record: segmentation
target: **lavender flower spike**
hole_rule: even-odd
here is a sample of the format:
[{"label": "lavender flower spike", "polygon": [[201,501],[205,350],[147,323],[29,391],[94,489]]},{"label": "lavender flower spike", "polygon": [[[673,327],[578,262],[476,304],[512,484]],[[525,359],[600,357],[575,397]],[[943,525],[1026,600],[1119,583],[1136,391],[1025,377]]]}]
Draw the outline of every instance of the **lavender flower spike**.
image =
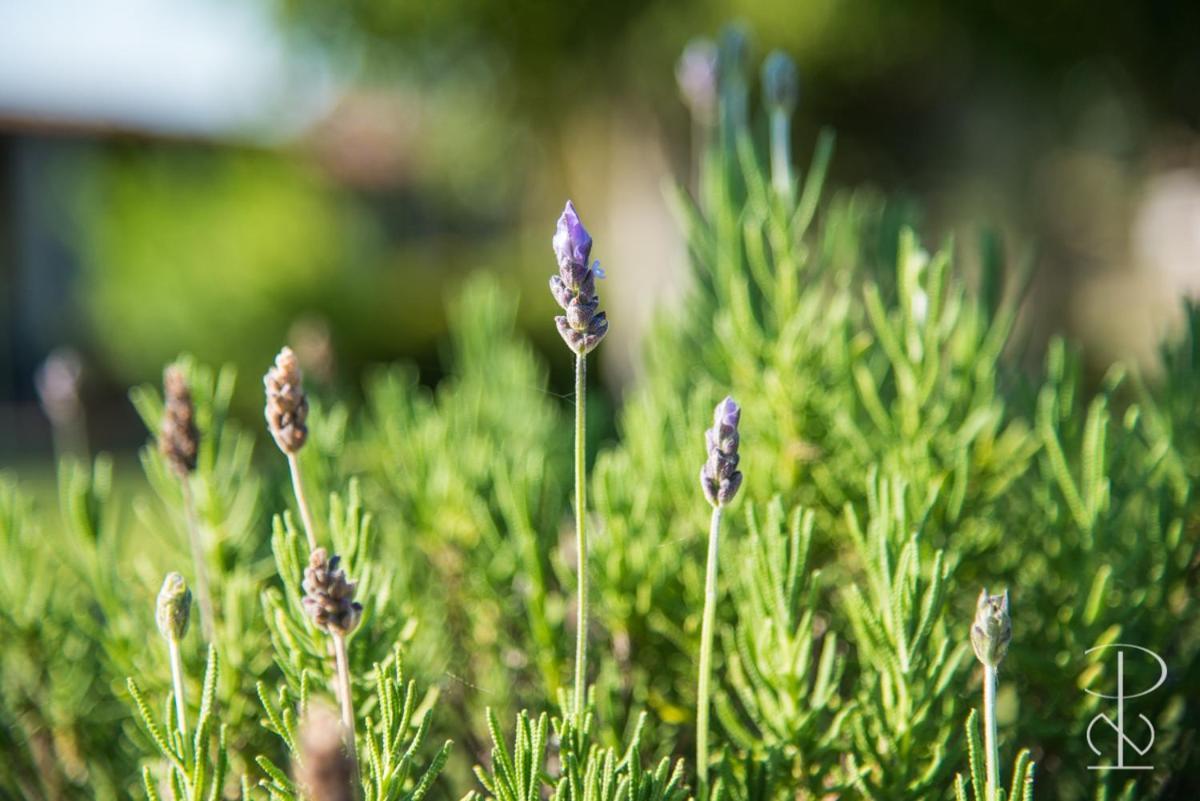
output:
[{"label": "lavender flower spike", "polygon": [[742,482],[742,474],[737,468],[739,461],[739,435],[738,431],[741,409],[731,397],[726,397],[715,409],[713,427],[705,432],[708,457],[700,472],[700,481],[706,497],[714,507],[721,507],[732,501]]},{"label": "lavender flower spike", "polygon": [[560,335],[572,351],[579,355],[585,355],[595,348],[607,333],[608,325],[605,311],[598,311],[599,300],[595,288],[595,279],[601,275],[598,262],[589,265],[592,239],[580,220],[572,203],[568,201],[559,219],[552,243],[559,267],[559,273],[550,279],[550,289],[555,299],[566,314],[555,318]]},{"label": "lavender flower spike", "polygon": [[687,44],[676,66],[676,77],[682,97],[696,122],[707,126],[715,123],[717,103],[717,45],[706,39],[696,39]]}]

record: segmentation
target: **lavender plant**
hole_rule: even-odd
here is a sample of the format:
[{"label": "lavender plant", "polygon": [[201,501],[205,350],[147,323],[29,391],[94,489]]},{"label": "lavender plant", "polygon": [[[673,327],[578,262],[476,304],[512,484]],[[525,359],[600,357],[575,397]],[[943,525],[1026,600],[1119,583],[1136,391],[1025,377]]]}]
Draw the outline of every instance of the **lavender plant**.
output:
[{"label": "lavender plant", "polygon": [[580,220],[572,203],[568,201],[558,221],[552,243],[560,271],[550,279],[551,293],[565,313],[554,318],[560,335],[575,355],[575,504],[578,589],[577,594],[577,638],[573,703],[572,709],[576,717],[582,717],[587,683],[588,571],[588,544],[586,536],[586,357],[604,337],[608,329],[606,313],[598,310],[599,302],[594,282],[603,275],[598,262],[590,263],[592,239]]},{"label": "lavender plant", "polygon": [[308,414],[308,401],[302,385],[302,377],[297,358],[290,348],[284,347],[277,356],[274,364],[264,376],[266,399],[265,415],[269,431],[280,450],[286,455],[293,488],[310,551],[315,551],[318,547],[311,513],[305,496],[298,458],[298,453],[307,440],[308,430],[306,423]]},{"label": "lavender plant", "polygon": [[164,370],[164,407],[159,435],[159,450],[179,479],[183,501],[183,514],[195,572],[202,625],[206,640],[213,642],[215,634],[215,611],[211,597],[202,536],[198,523],[190,482],[190,474],[196,470],[199,434],[195,421],[195,410],[185,374],[179,366],[173,365]]},{"label": "lavender plant", "polygon": [[[750,105],[749,39],[727,33],[692,89],[713,90],[712,126],[698,126],[701,167],[694,191],[672,195],[693,265],[686,314],[663,314],[648,341],[645,376],[619,407],[618,441],[601,449],[590,477],[560,448],[572,425],[548,389],[545,366],[513,334],[516,301],[490,278],[472,281],[454,305],[445,376],[437,382],[404,365],[378,369],[367,382],[361,419],[336,400],[307,396],[289,359],[273,368],[276,416],[289,466],[252,463],[253,440],[227,418],[234,376],[181,359],[199,437],[188,477],[215,609],[207,740],[195,741],[206,706],[196,684],[204,654],[195,636],[179,640],[178,682],[168,646],[147,644],[151,598],[169,566],[190,564],[185,529],[183,486],[170,454],[148,446],[141,454],[149,488],[115,482],[110,460],[62,464],[57,515],[21,485],[0,479],[0,732],[0,797],[114,799],[193,790],[198,769],[209,797],[222,759],[231,778],[218,792],[290,798],[359,790],[371,798],[435,797],[470,787],[469,765],[481,762],[482,793],[502,801],[590,797],[682,801],[685,754],[707,753],[695,768],[711,801],[859,797],[906,801],[1029,795],[1032,757],[1020,752],[1005,783],[996,751],[1018,737],[1037,755],[1040,799],[1190,798],[1200,752],[1190,734],[1200,728],[1200,639],[1194,590],[1200,526],[1192,493],[1200,468],[1194,407],[1200,315],[1192,309],[1182,340],[1166,346],[1158,379],[1117,366],[1092,382],[1066,343],[1052,343],[1041,370],[1014,335],[1022,285],[995,247],[985,250],[973,275],[962,244],[922,245],[905,210],[868,189],[822,196],[833,136],[819,133],[807,169],[790,161],[795,75],[779,56],[764,66],[763,113]],[[1138,707],[1157,727],[1155,776],[1115,781],[1078,768],[1092,760],[1083,733],[1102,703],[1082,691],[1112,685],[1114,667],[1087,649],[1119,641],[1159,649],[1173,679]],[[740,400],[738,456],[754,466],[743,486],[746,515],[721,515],[722,584],[697,532],[713,521],[697,503],[695,438],[726,391]],[[1023,614],[993,706],[967,715],[976,688],[962,621],[977,611],[966,602],[984,581],[1020,586]],[[555,292],[583,383],[586,355],[604,333],[585,230],[566,214]],[[304,612],[304,571],[319,543],[355,581],[362,619],[343,643],[349,682],[340,682],[333,638]],[[314,714],[327,694],[351,701],[361,783],[354,787],[340,722]],[[163,431],[165,404],[151,388],[131,393],[152,435]],[[290,483],[299,514],[266,518],[263,498],[285,499]],[[145,713],[126,709],[123,677],[134,675]],[[578,615],[574,685],[569,687],[571,612]],[[425,695],[398,678],[399,649]],[[517,719],[513,747],[497,721]],[[720,474],[705,483],[721,504]],[[454,735],[458,748],[425,749]],[[704,603],[709,587],[730,603]],[[145,699],[167,701],[157,719]],[[136,789],[143,764],[153,785]]]},{"label": "lavender plant", "polygon": [[[200,708],[194,738],[189,738],[182,718],[172,714],[173,704],[168,700],[166,718],[162,722],[156,718],[136,681],[130,677],[126,682],[142,725],[159,752],[166,773],[157,772],[149,765],[142,768],[142,780],[147,797],[152,801],[166,797],[178,801],[216,801],[226,796],[225,782],[228,765],[226,727],[219,722],[215,704],[219,662],[215,648],[210,646],[202,686]],[[241,798],[248,798],[247,786],[243,780]]]},{"label": "lavender plant", "polygon": [[707,458],[700,472],[700,483],[704,494],[712,508],[708,546],[703,615],[699,662],[696,747],[697,782],[699,798],[703,801],[708,798],[708,750],[709,688],[711,680],[711,664],[716,608],[718,597],[717,578],[719,554],[719,538],[722,510],[733,499],[742,482],[742,474],[738,469],[739,425],[741,410],[731,397],[727,397],[715,408],[713,426],[705,432]]},{"label": "lavender plant", "polygon": [[[984,743],[981,750],[978,738],[978,717],[973,709],[965,725],[971,769],[970,773],[973,798],[977,801],[1003,801],[1007,798],[1032,801],[1034,765],[1027,750],[1019,751],[1014,765],[1011,789],[1006,797],[1001,787],[996,714],[997,670],[1007,651],[1012,637],[1008,591],[992,597],[984,587],[978,599],[975,618],[970,630],[970,639],[976,656],[983,668]],[[961,773],[955,778],[955,794],[957,801],[967,801],[966,786]]]},{"label": "lavender plant", "polygon": [[[732,587],[737,623],[724,631],[726,689],[716,696],[716,712],[729,745],[750,757],[747,761],[723,760],[724,774],[737,767],[744,773],[737,783],[727,775],[721,779],[722,789],[736,797],[738,784],[755,783],[766,799],[797,786],[813,797],[847,790],[838,783],[845,721],[852,708],[841,695],[847,658],[830,614],[821,610],[822,571],[811,569],[815,514],[799,507],[786,514],[778,497],[765,506],[765,515],[752,505],[747,506],[748,537]],[[748,770],[758,775],[752,780],[744,774]]]},{"label": "lavender plant", "polygon": [[156,620],[160,632],[168,644],[171,668],[173,695],[176,708],[176,723],[181,733],[186,737],[187,731],[186,696],[184,690],[183,667],[180,649],[180,642],[186,633],[190,617],[191,594],[182,576],[178,573],[169,573],[165,579],[157,599]]},{"label": "lavender plant", "polygon": [[997,670],[1006,653],[1012,636],[1008,594],[1007,590],[1000,596],[990,596],[985,587],[979,596],[975,621],[971,628],[971,643],[977,657],[984,669],[984,713],[986,765],[986,795],[992,801],[998,801],[998,773],[999,765],[996,718]]},{"label": "lavender plant", "polygon": [[369,713],[365,719],[363,762],[358,764],[353,753],[346,747],[344,721],[310,696],[307,673],[296,697],[283,687],[273,703],[262,684],[258,689],[266,717],[263,726],[283,740],[293,764],[292,778],[266,755],[256,760],[267,776],[262,783],[273,801],[289,801],[362,798],[366,801],[420,801],[428,795],[448,758],[452,744],[447,740],[422,769],[419,755],[431,731],[436,693],[421,699],[412,680],[405,680],[398,646],[385,663],[373,665],[374,687],[371,707],[377,710],[378,720]]}]

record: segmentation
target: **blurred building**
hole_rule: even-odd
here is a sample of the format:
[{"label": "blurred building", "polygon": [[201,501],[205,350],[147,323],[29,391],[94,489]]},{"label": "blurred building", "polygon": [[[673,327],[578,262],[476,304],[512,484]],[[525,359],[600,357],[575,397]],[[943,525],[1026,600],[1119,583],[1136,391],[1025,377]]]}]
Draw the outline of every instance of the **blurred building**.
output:
[{"label": "blurred building", "polygon": [[0,452],[41,446],[45,440],[44,417],[34,408],[32,379],[37,364],[56,347],[82,335],[78,309],[68,302],[80,257],[74,211],[81,193],[82,166],[103,146],[124,142],[221,146],[229,144],[256,146],[285,141],[307,127],[331,105],[332,83],[321,62],[285,41],[266,2],[213,3],[206,0],[38,0],[0,3],[0,411]]}]

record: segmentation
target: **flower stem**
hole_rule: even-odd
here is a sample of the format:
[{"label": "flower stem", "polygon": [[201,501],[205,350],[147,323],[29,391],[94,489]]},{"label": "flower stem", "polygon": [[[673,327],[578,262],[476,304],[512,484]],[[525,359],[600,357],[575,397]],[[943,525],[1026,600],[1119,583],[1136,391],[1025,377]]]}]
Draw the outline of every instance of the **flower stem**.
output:
[{"label": "flower stem", "polygon": [[181,480],[188,536],[196,573],[196,582],[197,600],[201,615],[201,625],[206,641],[211,644],[215,642],[215,623],[214,610],[210,591],[204,553],[201,541],[199,524],[189,478],[185,475]]},{"label": "flower stem", "polygon": [[585,472],[585,442],[586,428],[585,421],[586,399],[586,355],[577,354],[575,384],[575,507],[578,563],[577,570],[577,634],[573,707],[576,719],[581,721],[586,693],[586,665],[588,606],[587,543],[585,532],[586,489]]},{"label": "flower stem", "polygon": [[984,665],[984,700],[986,775],[986,801],[998,801],[998,760],[997,727],[995,709],[995,701],[997,689],[997,670],[995,666]]},{"label": "flower stem", "polygon": [[358,783],[358,771],[356,745],[356,731],[345,635],[338,633],[332,633],[337,667],[337,681],[336,694],[340,702],[343,731],[347,752],[353,764],[355,787]]},{"label": "flower stem", "polygon": [[790,196],[792,188],[790,145],[790,121],[787,111],[780,109],[775,109],[770,116],[770,162],[773,187],[778,194],[785,197]]},{"label": "flower stem", "polygon": [[714,506],[711,519],[706,572],[705,601],[702,625],[699,664],[696,743],[697,747],[698,801],[708,801],[708,739],[710,682],[713,632],[717,597],[717,570],[721,506]]},{"label": "flower stem", "polygon": [[294,491],[308,543],[309,552],[316,550],[317,546],[311,514],[305,496],[297,455],[293,453],[288,453],[287,457]]},{"label": "flower stem", "polygon": [[184,691],[182,660],[178,640],[172,637],[168,639],[177,720],[177,725],[180,732],[186,737],[187,733],[186,710],[186,701]]}]

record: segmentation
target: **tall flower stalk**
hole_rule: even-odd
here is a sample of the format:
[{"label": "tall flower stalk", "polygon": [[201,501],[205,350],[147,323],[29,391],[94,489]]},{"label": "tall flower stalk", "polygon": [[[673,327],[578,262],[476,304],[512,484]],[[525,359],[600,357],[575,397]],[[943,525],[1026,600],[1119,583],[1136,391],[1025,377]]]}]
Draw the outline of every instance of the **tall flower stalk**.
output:
[{"label": "tall flower stalk", "polygon": [[176,365],[170,365],[164,372],[164,411],[158,441],[160,451],[180,480],[184,509],[185,524],[194,565],[197,594],[201,615],[201,625],[206,641],[213,643],[215,620],[202,540],[190,479],[197,466],[199,432],[195,422],[195,409],[187,379],[182,369]]},{"label": "tall flower stalk", "polygon": [[705,496],[712,508],[708,546],[705,589],[705,600],[702,623],[697,696],[697,723],[696,738],[697,750],[698,798],[702,801],[708,799],[708,748],[711,665],[717,594],[719,535],[723,508],[734,498],[742,482],[742,474],[737,469],[739,461],[739,437],[738,428],[741,410],[731,397],[726,397],[715,409],[713,426],[706,431],[707,458],[700,472],[700,482]]},{"label": "tall flower stalk", "polygon": [[362,605],[354,600],[356,584],[348,580],[345,571],[339,567],[340,556],[329,557],[324,547],[312,551],[309,564],[305,571],[302,585],[305,592],[302,602],[306,612],[318,627],[330,634],[333,641],[336,664],[335,694],[339,701],[346,749],[352,760],[357,761],[355,719],[346,644],[347,637],[358,625],[361,619]]},{"label": "tall flower stalk", "polygon": [[307,426],[308,404],[302,381],[302,375],[296,354],[286,345],[278,354],[273,365],[264,376],[266,399],[265,416],[269,430],[277,445],[287,458],[294,492],[308,543],[310,553],[318,547],[313,522],[305,494],[297,455],[307,440]]},{"label": "tall flower stalk", "polygon": [[157,598],[156,611],[156,622],[160,632],[168,644],[177,721],[177,726],[182,735],[187,735],[186,699],[183,680],[183,672],[180,643],[188,628],[192,596],[182,575],[175,571],[167,575]]},{"label": "tall flower stalk", "polygon": [[577,564],[577,633],[573,711],[577,719],[581,719],[586,695],[586,663],[588,612],[587,542],[585,526],[586,504],[586,357],[602,340],[608,329],[606,313],[600,310],[594,281],[604,276],[597,262],[589,264],[592,240],[580,220],[572,203],[568,201],[558,221],[552,244],[559,267],[559,273],[551,277],[549,284],[553,296],[565,313],[555,318],[558,330],[564,341],[576,356],[575,373],[575,501]]},{"label": "tall flower stalk", "polygon": [[985,587],[979,596],[975,620],[971,629],[971,642],[976,655],[984,668],[984,734],[986,777],[986,801],[998,801],[999,776],[998,771],[999,762],[995,706],[998,681],[997,670],[1006,653],[1011,637],[1011,622],[1007,589],[1002,595],[990,596]]}]

